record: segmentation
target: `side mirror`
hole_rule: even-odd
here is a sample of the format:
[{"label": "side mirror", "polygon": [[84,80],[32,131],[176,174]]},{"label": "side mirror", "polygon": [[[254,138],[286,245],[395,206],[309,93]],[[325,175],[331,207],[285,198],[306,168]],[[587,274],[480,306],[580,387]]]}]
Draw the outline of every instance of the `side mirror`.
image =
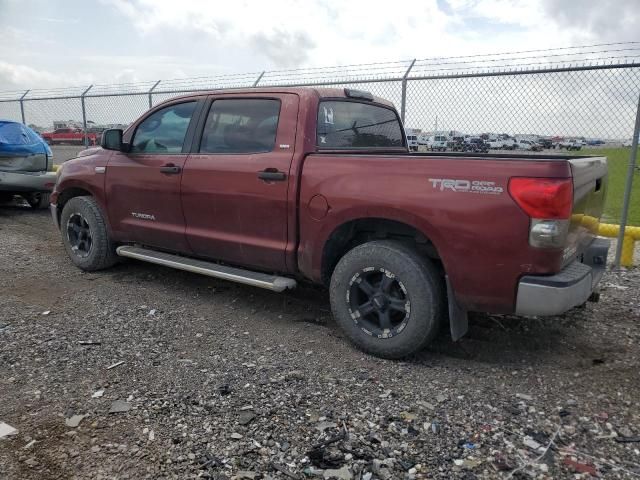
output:
[{"label": "side mirror", "polygon": [[107,129],[102,134],[101,143],[101,147],[107,150],[124,151],[124,145],[122,141],[123,135],[123,130],[119,129]]}]

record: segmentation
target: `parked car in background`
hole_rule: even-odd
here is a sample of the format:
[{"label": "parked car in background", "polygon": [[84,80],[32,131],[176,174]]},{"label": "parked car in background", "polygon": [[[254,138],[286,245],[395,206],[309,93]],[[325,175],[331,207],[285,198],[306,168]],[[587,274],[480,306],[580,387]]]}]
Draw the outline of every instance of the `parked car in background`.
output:
[{"label": "parked car in background", "polygon": [[586,140],[586,145],[591,146],[600,146],[605,144],[606,143],[602,140],[596,139],[592,139],[587,141]]},{"label": "parked car in background", "polygon": [[0,120],[0,202],[7,202],[12,200],[14,196],[18,195],[25,199],[32,208],[47,208],[49,204],[49,195],[55,185],[56,175],[53,171],[53,156],[50,148],[44,140],[34,131],[22,124],[17,122]]},{"label": "parked car in background", "polygon": [[488,153],[489,149],[489,144],[485,142],[482,138],[478,137],[467,137],[464,143],[465,147],[465,151],[469,152],[478,153]]},{"label": "parked car in background", "polygon": [[427,148],[432,151],[446,151],[448,141],[448,137],[444,135],[436,135],[428,137],[427,143]]},{"label": "parked car in background", "polygon": [[558,148],[563,149],[565,149],[571,151],[579,151],[584,146],[584,142],[582,140],[576,139],[566,139],[559,142],[558,143]]},{"label": "parked car in background", "polygon": [[407,135],[407,143],[410,151],[418,151],[419,144],[418,143],[418,139],[417,135]]},{"label": "parked car in background", "polygon": [[454,136],[449,138],[447,142],[447,150],[455,152],[465,152],[465,136]]},{"label": "parked car in background", "polygon": [[551,138],[539,138],[537,142],[543,149],[551,149],[555,148],[555,146]]},{"label": "parked car in background", "polygon": [[516,149],[522,150],[533,151],[540,151],[544,148],[542,146],[531,140],[522,139],[518,139],[516,143]]},{"label": "parked car in background", "polygon": [[502,137],[491,137],[486,141],[490,149],[497,149],[512,150],[516,148],[516,142],[513,138],[501,136]]},{"label": "parked car in background", "polygon": [[50,132],[42,133],[42,137],[49,145],[64,144],[70,144],[81,145],[85,144],[92,145],[97,145],[98,134],[94,132],[90,132],[84,133],[82,129],[76,128],[60,128]]}]

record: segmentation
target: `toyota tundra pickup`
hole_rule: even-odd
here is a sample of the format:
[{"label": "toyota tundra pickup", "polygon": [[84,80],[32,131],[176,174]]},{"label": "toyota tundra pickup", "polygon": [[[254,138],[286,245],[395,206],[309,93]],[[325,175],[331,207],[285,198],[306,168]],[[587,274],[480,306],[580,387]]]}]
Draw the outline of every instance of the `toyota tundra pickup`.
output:
[{"label": "toyota tundra pickup", "polygon": [[254,88],[204,92],[172,99],[154,107],[125,130],[107,130],[100,145],[63,164],[52,196],[51,213],[72,263],[87,271],[103,269],[126,257],[269,289],[278,292],[308,281],[328,287],[333,315],[350,340],[365,351],[386,358],[402,358],[421,349],[433,340],[441,324],[448,322],[454,340],[466,333],[469,311],[533,316],[557,315],[586,302],[592,295],[606,265],[608,242],[595,237],[607,187],[606,158],[553,155],[410,153],[401,122],[392,104],[367,92],[345,89],[286,88]]}]

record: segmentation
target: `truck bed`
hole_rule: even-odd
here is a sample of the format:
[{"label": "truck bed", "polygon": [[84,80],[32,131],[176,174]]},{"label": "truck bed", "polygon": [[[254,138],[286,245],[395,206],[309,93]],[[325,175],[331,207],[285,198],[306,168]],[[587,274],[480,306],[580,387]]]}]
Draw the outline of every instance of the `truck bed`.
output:
[{"label": "truck bed", "polygon": [[[305,158],[300,190],[300,268],[314,278],[320,278],[322,265],[305,253],[319,249],[335,227],[351,219],[376,217],[393,219],[416,228],[432,242],[456,293],[470,310],[511,313],[515,303],[517,279],[526,274],[551,275],[560,271],[564,265],[579,256],[595,234],[581,223],[583,214],[598,217],[602,209],[606,187],[606,159],[602,157],[581,157],[565,155],[415,153],[393,154],[368,152],[348,153],[314,153]],[[574,178],[574,211],[571,220],[569,242],[566,248],[542,249],[531,247],[528,237],[530,219],[511,197],[508,191],[509,180],[514,177]],[[330,212],[320,220],[314,210],[317,196],[326,199]],[[480,181],[487,190],[474,192],[465,187]]]}]

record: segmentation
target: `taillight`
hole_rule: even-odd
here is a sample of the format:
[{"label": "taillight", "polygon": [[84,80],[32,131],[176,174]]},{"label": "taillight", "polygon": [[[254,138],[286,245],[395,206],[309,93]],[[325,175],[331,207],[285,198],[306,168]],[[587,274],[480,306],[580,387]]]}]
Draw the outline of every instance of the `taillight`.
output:
[{"label": "taillight", "polygon": [[556,179],[534,178],[516,177],[510,179],[508,188],[511,196],[527,215],[532,218],[543,219],[567,219],[571,216],[573,195],[573,185],[571,179]]},{"label": "taillight", "polygon": [[566,244],[573,199],[573,185],[571,179],[552,179],[515,177],[509,180],[509,193],[519,206],[531,219],[530,223],[529,240],[530,245],[541,248],[561,248]]}]

